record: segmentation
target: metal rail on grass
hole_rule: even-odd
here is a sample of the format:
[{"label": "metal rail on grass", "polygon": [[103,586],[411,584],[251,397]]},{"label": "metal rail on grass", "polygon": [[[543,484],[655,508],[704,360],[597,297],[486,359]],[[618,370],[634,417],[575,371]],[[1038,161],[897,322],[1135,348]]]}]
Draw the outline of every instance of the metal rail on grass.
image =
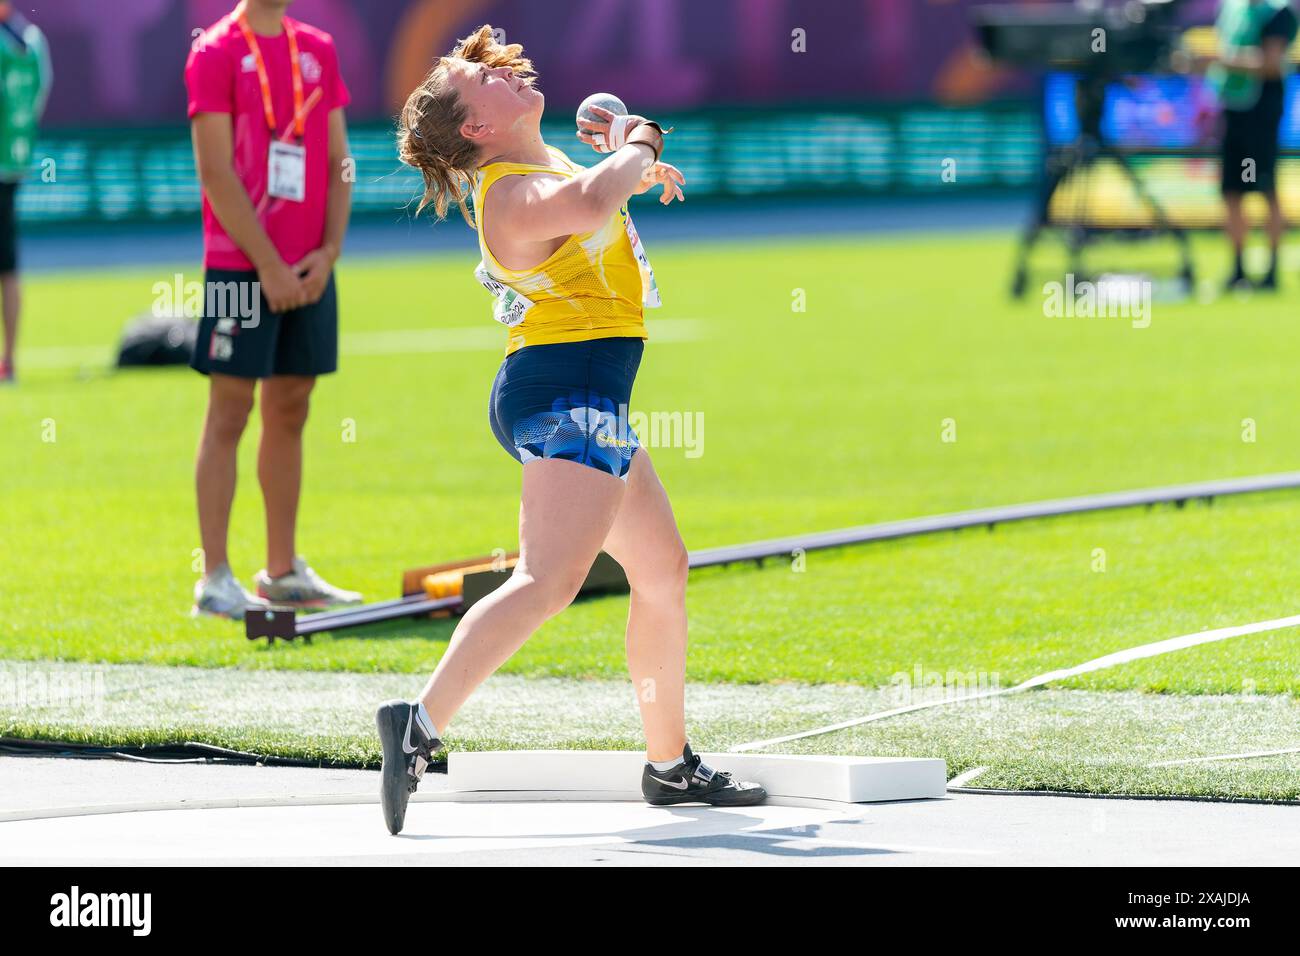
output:
[{"label": "metal rail on grass", "polygon": [[[694,551],[689,553],[689,567],[699,568],[790,556],[795,553],[915,536],[1041,518],[1169,503],[1180,506],[1191,500],[1300,488],[1300,471],[1269,475],[1210,481],[987,508],[834,530]],[[431,599],[420,593],[372,604],[297,617],[291,608],[273,608],[250,612],[246,617],[246,634],[249,639],[306,636],[310,634],[404,618],[422,616],[441,610],[458,611],[495,587],[497,575],[476,574],[466,579],[467,595]],[[612,590],[615,564],[602,554],[596,590]]]},{"label": "metal rail on grass", "polygon": [[460,596],[433,599],[419,594],[392,600],[297,617],[295,609],[286,607],[276,607],[248,610],[245,617],[245,633],[249,640],[265,638],[272,643],[276,637],[287,639],[306,637],[316,633],[411,617],[424,616],[440,610],[454,610],[463,602]]},{"label": "metal rail on grass", "polygon": [[1187,501],[1277,490],[1300,488],[1300,471],[1244,478],[1208,481],[1146,489],[1075,497],[988,508],[895,521],[694,551],[690,553],[690,568],[699,568],[774,557],[787,557],[796,552],[824,549],[921,535],[1033,519],[1173,502],[1180,507]]}]

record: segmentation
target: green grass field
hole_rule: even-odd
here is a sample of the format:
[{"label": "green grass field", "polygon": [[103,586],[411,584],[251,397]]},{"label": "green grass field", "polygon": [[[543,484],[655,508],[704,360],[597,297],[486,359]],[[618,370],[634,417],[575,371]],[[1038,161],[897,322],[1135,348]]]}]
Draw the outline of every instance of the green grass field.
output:
[{"label": "green grass field", "polygon": [[[667,306],[655,314],[633,410],[703,416],[703,446],[652,448],[691,548],[988,505],[1295,469],[1300,458],[1300,346],[1293,289],[1271,298],[1156,305],[1148,329],[1121,318],[1045,318],[1038,298],[1011,304],[1002,293],[1011,237],[984,233],[949,239],[918,237],[667,246],[653,250]],[[284,675],[326,695],[356,674],[385,681],[385,693],[413,693],[446,645],[452,622],[402,622],[285,645],[246,642],[237,626],[187,617],[197,543],[190,476],[205,387],[188,369],[105,374],[102,369],[125,319],[146,309],[170,270],[68,273],[29,280],[19,387],[0,391],[3,582],[0,586],[0,657],[17,666],[184,665],[188,685],[214,685],[203,707],[160,715],[132,680],[110,681],[106,711],[82,722],[0,695],[0,733],[125,742],[180,735],[269,751],[373,760],[365,707],[343,692],[308,746],[275,699],[222,706],[241,690],[275,698],[274,683],[244,684],[253,671],[336,672]],[[696,573],[691,582],[692,648],[688,675],[704,695],[735,688],[735,712],[691,731],[714,747],[868,713],[899,673],[982,675],[1005,685],[1143,642],[1295,614],[1300,495],[1278,493],[1198,505],[1067,518],[811,554],[802,572],[780,562]],[[485,421],[486,398],[502,345],[465,260],[457,258],[347,261],[339,271],[344,330],[342,371],[319,386],[309,430],[299,547],[328,578],[378,599],[395,596],[403,568],[515,547],[519,469],[493,442]],[[977,785],[1297,799],[1296,757],[1135,771],[1133,761],[1300,746],[1300,634],[1286,629],[1216,643],[1080,677],[995,713],[960,704],[804,742],[809,749],[946,755],[951,772],[988,764]],[[548,624],[504,669],[505,679],[599,695],[620,687],[625,598],[585,600]],[[609,744],[593,722],[556,719],[530,736],[481,711],[452,732],[452,746],[483,747],[542,738],[555,747]],[[247,581],[264,560],[253,429],[245,441],[231,545],[236,572]],[[637,746],[630,688],[615,735],[618,746]]]}]

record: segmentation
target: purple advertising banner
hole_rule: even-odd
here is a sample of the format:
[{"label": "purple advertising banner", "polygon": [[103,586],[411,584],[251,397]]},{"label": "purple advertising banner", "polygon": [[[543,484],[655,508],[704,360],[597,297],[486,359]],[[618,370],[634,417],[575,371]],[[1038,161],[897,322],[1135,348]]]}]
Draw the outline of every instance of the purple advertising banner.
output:
[{"label": "purple advertising banner", "polygon": [[[504,29],[507,41],[522,43],[539,70],[541,87],[555,106],[571,107],[593,90],[615,91],[638,110],[716,106],[894,102],[911,100],[976,101],[1022,88],[1022,79],[991,70],[972,55],[968,0],[294,0],[289,14],[332,33],[353,98],[352,119],[388,118],[438,55],[447,52],[458,38],[483,22]],[[46,124],[61,127],[171,124],[184,122],[183,66],[194,36],[233,8],[233,0],[20,0],[16,5],[47,32],[55,69],[55,86]]]}]

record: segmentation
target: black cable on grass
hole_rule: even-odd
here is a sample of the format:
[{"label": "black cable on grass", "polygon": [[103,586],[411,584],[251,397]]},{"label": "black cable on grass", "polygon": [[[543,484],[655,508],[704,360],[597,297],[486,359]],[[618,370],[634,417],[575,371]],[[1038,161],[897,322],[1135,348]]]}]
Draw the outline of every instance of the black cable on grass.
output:
[{"label": "black cable on grass", "polygon": [[20,738],[0,737],[0,753],[16,756],[52,756],[94,759],[124,759],[156,763],[230,763],[306,767],[318,766],[319,762],[295,758],[248,753],[195,742],[184,742],[150,745],[103,746],[60,741],[35,740]]},{"label": "black cable on grass", "polygon": [[1073,797],[1095,799],[1188,801],[1239,804],[1282,805],[1300,806],[1300,800],[1253,798],[1206,795],[1147,794],[1132,794],[1037,790],[1019,790],[973,787],[956,787],[948,786],[945,792],[952,793],[1013,796]]},{"label": "black cable on grass", "polygon": [[[341,761],[326,763],[322,761],[246,752],[198,742],[184,742],[149,745],[107,746],[67,742],[6,737],[0,737],[0,754],[15,756],[39,756],[90,759],[118,759],[157,764],[203,764],[252,765],[325,769],[373,769],[373,765],[356,761]],[[446,773],[446,760],[430,763],[428,772]]]}]

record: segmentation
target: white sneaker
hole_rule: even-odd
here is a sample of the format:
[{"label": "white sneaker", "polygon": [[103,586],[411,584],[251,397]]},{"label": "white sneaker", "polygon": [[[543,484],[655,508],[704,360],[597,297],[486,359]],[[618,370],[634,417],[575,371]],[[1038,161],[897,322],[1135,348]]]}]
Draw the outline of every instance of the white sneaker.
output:
[{"label": "white sneaker", "polygon": [[254,576],[258,594],[267,603],[304,608],[325,608],[333,606],[359,604],[363,600],[360,593],[337,588],[324,580],[309,566],[301,556],[295,556],[292,571],[277,578],[271,578],[263,568]]},{"label": "white sneaker", "polygon": [[191,616],[208,615],[223,617],[242,622],[247,608],[265,606],[266,602],[251,594],[237,581],[228,565],[223,564],[199,580],[194,587],[194,603]]}]

